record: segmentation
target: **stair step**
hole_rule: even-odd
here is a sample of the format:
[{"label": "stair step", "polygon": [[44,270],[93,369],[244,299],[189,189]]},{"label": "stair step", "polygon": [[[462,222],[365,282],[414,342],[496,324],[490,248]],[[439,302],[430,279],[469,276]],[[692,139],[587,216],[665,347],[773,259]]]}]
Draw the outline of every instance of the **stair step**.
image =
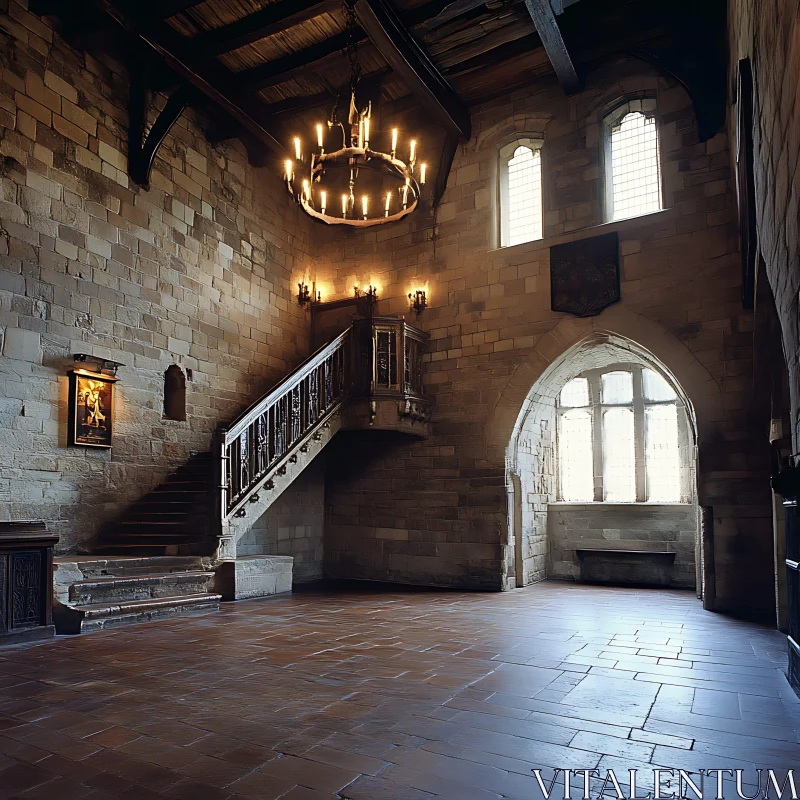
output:
[{"label": "stair step", "polygon": [[136,575],[98,577],[75,582],[70,586],[69,593],[70,603],[82,607],[89,605],[103,603],[110,604],[202,593],[206,592],[214,579],[214,572],[192,571],[190,572],[171,572]]},{"label": "stair step", "polygon": [[77,606],[57,604],[54,608],[54,621],[58,633],[74,633],[86,632],[192,613],[205,613],[219,610],[220,594],[204,592],[187,595],[128,601],[111,604],[102,603]]},{"label": "stair step", "polygon": [[204,571],[204,567],[209,565],[209,560],[194,556],[167,556],[155,557],[121,556],[107,552],[100,554],[73,556],[58,556],[54,558],[54,564],[57,570],[61,566],[78,568],[85,579],[105,577],[122,577],[158,574],[194,572]]}]

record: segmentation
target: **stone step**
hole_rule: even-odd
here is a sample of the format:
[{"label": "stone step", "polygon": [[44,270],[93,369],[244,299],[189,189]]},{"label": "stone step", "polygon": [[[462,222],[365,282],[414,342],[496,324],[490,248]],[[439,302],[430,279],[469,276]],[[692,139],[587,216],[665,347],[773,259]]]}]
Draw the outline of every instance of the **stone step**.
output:
[{"label": "stone step", "polygon": [[211,564],[210,559],[192,556],[145,557],[129,556],[121,556],[109,553],[77,556],[59,556],[54,559],[56,574],[69,572],[73,577],[72,582],[93,578],[134,576],[175,572],[190,572],[207,570]]},{"label": "stone step", "polygon": [[220,594],[204,592],[186,595],[128,601],[113,604],[103,603],[75,606],[58,603],[54,605],[53,616],[57,634],[74,634],[173,617],[179,615],[206,613],[219,610]]},{"label": "stone step", "polygon": [[94,604],[107,604],[206,593],[214,582],[214,573],[209,571],[193,571],[191,572],[172,572],[126,576],[113,576],[93,578],[72,583],[69,588],[69,596],[70,604],[82,607]]}]

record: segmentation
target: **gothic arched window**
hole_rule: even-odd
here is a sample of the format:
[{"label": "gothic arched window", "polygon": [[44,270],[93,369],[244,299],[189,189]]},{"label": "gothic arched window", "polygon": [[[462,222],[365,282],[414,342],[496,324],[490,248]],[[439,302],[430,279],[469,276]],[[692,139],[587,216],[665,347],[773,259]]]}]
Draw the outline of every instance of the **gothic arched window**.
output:
[{"label": "gothic arched window", "polygon": [[606,218],[611,221],[633,217],[661,210],[662,202],[659,140],[655,112],[655,99],[642,99],[629,101],[620,106],[605,118],[605,130],[606,164],[605,169],[606,191]]},{"label": "gothic arched window", "polygon": [[502,246],[511,246],[543,238],[543,208],[541,152],[542,142],[538,140],[522,139],[500,149],[500,233]]},{"label": "gothic arched window", "polygon": [[586,372],[565,384],[558,397],[557,454],[558,458],[559,499],[566,502],[637,502],[670,503],[687,502],[689,493],[687,463],[688,431],[684,406],[672,385],[659,372],[639,365],[620,365]]}]

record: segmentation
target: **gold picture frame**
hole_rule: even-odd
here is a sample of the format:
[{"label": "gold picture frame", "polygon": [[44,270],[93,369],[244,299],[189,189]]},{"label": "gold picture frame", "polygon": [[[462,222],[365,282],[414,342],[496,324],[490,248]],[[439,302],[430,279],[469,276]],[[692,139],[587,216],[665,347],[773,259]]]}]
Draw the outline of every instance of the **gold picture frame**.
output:
[{"label": "gold picture frame", "polygon": [[68,445],[107,448],[112,448],[114,421],[114,386],[116,377],[80,369],[69,371],[69,408]]}]

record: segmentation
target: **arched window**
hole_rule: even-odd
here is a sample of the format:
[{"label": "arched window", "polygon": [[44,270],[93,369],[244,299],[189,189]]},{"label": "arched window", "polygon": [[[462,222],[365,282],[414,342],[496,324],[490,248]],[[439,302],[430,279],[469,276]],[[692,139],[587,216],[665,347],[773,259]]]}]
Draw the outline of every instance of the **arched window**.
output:
[{"label": "arched window", "polygon": [[687,455],[688,433],[683,405],[674,388],[659,372],[640,365],[622,365],[587,372],[569,381],[561,390],[558,397],[557,455],[558,459],[559,499],[566,502],[588,502],[597,501],[623,503],[639,502],[668,503],[686,502],[688,498]]},{"label": "arched window", "polygon": [[543,238],[543,212],[541,150],[542,144],[540,140],[522,139],[500,149],[500,226],[502,246],[511,246]]},{"label": "arched window", "polygon": [[605,118],[605,129],[606,217],[610,221],[628,218],[657,211],[662,208],[661,178],[659,143],[655,112],[655,99],[639,99],[623,104]]},{"label": "arched window", "polygon": [[186,421],[186,378],[179,365],[171,364],[164,374],[164,418],[172,420]]}]

